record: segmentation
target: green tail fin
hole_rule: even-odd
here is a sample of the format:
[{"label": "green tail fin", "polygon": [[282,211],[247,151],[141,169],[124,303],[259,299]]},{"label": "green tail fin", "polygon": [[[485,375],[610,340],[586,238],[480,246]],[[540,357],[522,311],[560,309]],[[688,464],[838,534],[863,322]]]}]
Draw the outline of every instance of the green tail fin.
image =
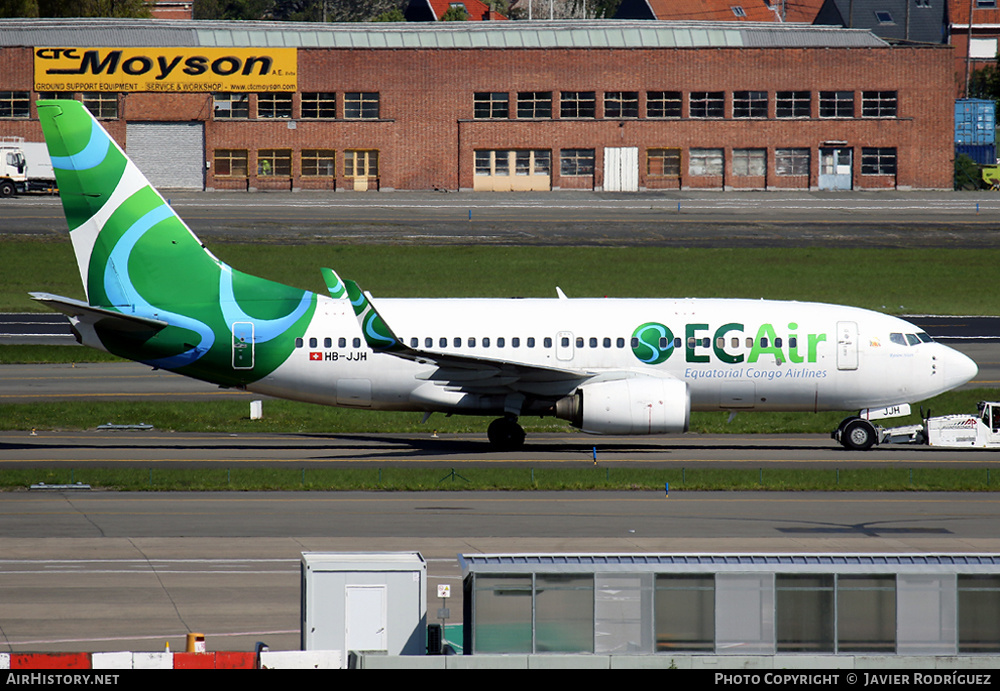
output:
[{"label": "green tail fin", "polygon": [[38,110],[89,305],[170,324],[153,338],[140,342],[108,327],[98,333],[107,350],[168,369],[181,369],[213,354],[198,366],[214,376],[220,363],[229,362],[231,343],[239,330],[241,340],[249,336],[257,346],[269,342],[282,345],[264,352],[244,378],[256,377],[277,366],[291,352],[294,335],[304,329],[312,314],[316,297],[311,293],[238,272],[215,258],[201,243],[92,115],[76,100],[40,100]]}]

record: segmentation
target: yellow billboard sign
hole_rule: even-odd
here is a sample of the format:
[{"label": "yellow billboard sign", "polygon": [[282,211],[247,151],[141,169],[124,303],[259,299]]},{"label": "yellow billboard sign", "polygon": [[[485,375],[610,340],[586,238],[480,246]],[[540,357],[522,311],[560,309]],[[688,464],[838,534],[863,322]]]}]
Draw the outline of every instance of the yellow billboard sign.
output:
[{"label": "yellow billboard sign", "polygon": [[115,48],[37,47],[34,52],[34,90],[42,91],[142,92],[297,91],[297,50],[293,48]]}]

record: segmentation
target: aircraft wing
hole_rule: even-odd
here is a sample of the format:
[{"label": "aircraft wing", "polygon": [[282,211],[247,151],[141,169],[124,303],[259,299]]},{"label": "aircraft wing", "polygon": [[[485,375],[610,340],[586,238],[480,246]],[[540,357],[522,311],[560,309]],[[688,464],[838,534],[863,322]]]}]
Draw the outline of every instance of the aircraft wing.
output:
[{"label": "aircraft wing", "polygon": [[323,268],[322,272],[332,298],[349,300],[358,319],[367,345],[377,352],[383,352],[431,366],[427,372],[418,378],[458,391],[479,394],[530,394],[542,396],[564,395],[597,373],[524,364],[508,360],[462,355],[410,347],[397,337],[372,304],[371,296],[360,289],[356,282],[342,279],[331,269]]},{"label": "aircraft wing", "polygon": [[69,298],[41,292],[33,292],[29,295],[35,300],[67,315],[74,326],[79,323],[83,323],[101,327],[106,330],[121,332],[138,335],[143,332],[155,333],[168,326],[167,322],[157,319],[126,314],[103,308],[92,306],[85,302]]}]

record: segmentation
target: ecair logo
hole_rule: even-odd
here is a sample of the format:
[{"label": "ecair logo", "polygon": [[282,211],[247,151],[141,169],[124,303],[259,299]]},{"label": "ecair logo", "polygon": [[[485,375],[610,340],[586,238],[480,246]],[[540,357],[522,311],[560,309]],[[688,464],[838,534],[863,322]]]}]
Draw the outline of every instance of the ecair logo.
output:
[{"label": "ecair logo", "polygon": [[632,336],[632,352],[641,362],[654,365],[663,363],[673,355],[675,350],[683,349],[685,361],[691,363],[706,363],[711,361],[713,356],[719,361],[730,364],[758,362],[762,356],[772,356],[775,362],[808,363],[817,363],[819,344],[827,340],[827,334],[805,334],[804,338],[796,333],[798,325],[792,322],[787,325],[788,332],[781,336],[772,324],[765,323],[758,328],[748,354],[733,352],[732,339],[737,337],[741,346],[746,334],[742,323],[729,323],[712,330],[709,324],[686,324],[683,340],[679,348],[675,343],[675,335],[668,326],[655,322],[647,322],[636,328]]},{"label": "ecair logo", "polygon": [[132,76],[151,76],[156,80],[165,80],[177,69],[187,76],[198,76],[208,74],[226,77],[234,75],[249,76],[264,76],[271,73],[273,58],[269,56],[228,54],[212,59],[202,55],[162,55],[131,54],[124,58],[123,50],[83,50],[75,48],[38,48],[35,56],[41,60],[78,61],[73,67],[53,68],[44,70],[46,75],[113,75],[119,72]]}]

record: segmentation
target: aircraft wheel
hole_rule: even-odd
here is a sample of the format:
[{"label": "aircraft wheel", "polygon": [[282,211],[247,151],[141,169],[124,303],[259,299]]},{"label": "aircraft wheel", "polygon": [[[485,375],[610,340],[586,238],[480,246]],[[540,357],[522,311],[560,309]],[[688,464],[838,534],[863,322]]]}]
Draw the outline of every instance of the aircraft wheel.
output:
[{"label": "aircraft wheel", "polygon": [[517,450],[523,447],[525,436],[523,428],[517,423],[515,419],[504,418],[500,418],[495,420],[489,425],[487,433],[490,444],[495,449],[501,451],[510,451]]},{"label": "aircraft wheel", "polygon": [[845,426],[841,438],[841,442],[844,447],[850,450],[869,450],[876,442],[876,431],[873,425],[866,420],[860,418],[850,422]]}]

